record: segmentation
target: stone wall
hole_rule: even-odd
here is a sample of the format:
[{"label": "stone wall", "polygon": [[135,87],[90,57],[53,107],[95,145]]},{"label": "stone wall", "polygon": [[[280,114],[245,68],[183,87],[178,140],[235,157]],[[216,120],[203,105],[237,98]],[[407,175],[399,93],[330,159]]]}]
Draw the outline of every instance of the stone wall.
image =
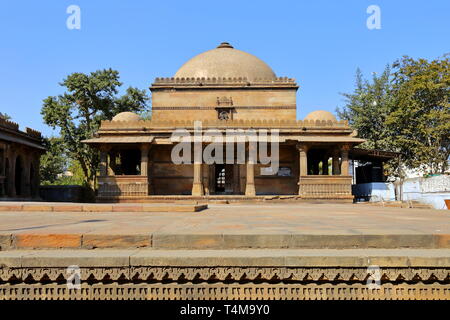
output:
[{"label": "stone wall", "polygon": [[[419,201],[419,202],[432,205],[436,209],[447,209],[444,199],[450,199],[450,175],[440,175],[438,176],[414,178],[406,179],[403,183],[403,201]],[[395,188],[393,183],[385,182],[378,182],[374,183],[366,183],[353,185],[353,194],[357,197],[362,198],[366,198],[370,201],[376,202],[381,201],[392,201],[396,200],[395,193]]]}]

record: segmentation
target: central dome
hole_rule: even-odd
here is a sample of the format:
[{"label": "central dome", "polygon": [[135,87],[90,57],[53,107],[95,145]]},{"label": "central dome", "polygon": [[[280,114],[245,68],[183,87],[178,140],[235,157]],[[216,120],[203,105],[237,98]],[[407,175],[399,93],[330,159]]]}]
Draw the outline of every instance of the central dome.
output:
[{"label": "central dome", "polygon": [[246,78],[250,81],[260,79],[275,80],[276,76],[272,69],[264,62],[260,59],[253,55],[233,48],[229,43],[223,42],[216,48],[197,55],[185,63],[176,73],[174,77],[183,78]]}]

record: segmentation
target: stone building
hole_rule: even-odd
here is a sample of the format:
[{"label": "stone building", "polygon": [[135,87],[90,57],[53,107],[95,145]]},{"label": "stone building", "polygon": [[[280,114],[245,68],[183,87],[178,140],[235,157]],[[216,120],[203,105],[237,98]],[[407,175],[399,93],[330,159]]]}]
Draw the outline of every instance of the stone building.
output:
[{"label": "stone building", "polygon": [[0,118],[0,200],[19,199],[27,200],[39,198],[39,166],[40,156],[45,150],[42,144],[42,140],[41,133],[27,127],[25,132],[19,130],[19,126],[16,123]]},{"label": "stone building", "polygon": [[[99,149],[101,154],[98,201],[142,201],[161,198],[219,198],[238,199],[277,195],[293,196],[300,199],[352,200],[351,190],[352,178],[349,172],[349,152],[364,140],[357,137],[346,121],[338,121],[330,112],[318,110],[310,113],[302,121],[296,118],[296,93],[299,87],[294,79],[277,76],[267,64],[251,54],[235,49],[229,43],[222,43],[216,48],[198,55],[187,62],[170,78],[156,78],[150,89],[152,93],[152,120],[141,120],[137,114],[126,112],[118,114],[110,121],[103,121],[97,134],[86,142]],[[227,140],[226,146],[232,144],[237,150],[239,138],[243,138],[245,157],[239,161],[236,154],[222,163],[205,163],[202,158],[195,158],[193,162],[177,164],[173,162],[174,132],[181,131],[194,135],[200,122],[204,139],[200,144],[200,152],[205,151],[218,134],[234,131],[237,140]],[[247,135],[240,134],[250,130],[270,132],[271,138],[277,131],[279,169],[270,174],[264,173],[260,169],[268,166],[251,157],[254,146]],[[270,145],[270,155],[275,152]],[[255,140],[259,141],[263,138],[259,135]]]}]

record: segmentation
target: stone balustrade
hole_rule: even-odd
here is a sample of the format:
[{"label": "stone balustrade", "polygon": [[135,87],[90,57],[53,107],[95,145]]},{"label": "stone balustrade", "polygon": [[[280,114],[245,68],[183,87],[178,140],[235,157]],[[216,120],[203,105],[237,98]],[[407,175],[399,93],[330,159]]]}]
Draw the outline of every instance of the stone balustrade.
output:
[{"label": "stone balustrade", "polygon": [[302,198],[307,199],[352,199],[353,197],[351,192],[352,178],[351,176],[325,176],[317,175],[313,176],[301,176],[299,184],[299,193]]},{"label": "stone balustrade", "polygon": [[129,196],[147,196],[149,187],[148,180],[148,176],[133,176],[125,175],[123,176],[103,176],[99,177],[99,181],[98,194],[99,197],[106,197]]}]

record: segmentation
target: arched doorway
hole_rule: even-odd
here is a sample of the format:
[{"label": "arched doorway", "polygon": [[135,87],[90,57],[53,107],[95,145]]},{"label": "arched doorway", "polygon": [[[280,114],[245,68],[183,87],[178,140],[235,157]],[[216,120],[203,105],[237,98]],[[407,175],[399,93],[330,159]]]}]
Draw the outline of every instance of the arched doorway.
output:
[{"label": "arched doorway", "polygon": [[17,156],[15,166],[15,190],[16,196],[18,196],[22,195],[23,190],[22,185],[23,179],[23,169],[22,160],[21,156]]}]

